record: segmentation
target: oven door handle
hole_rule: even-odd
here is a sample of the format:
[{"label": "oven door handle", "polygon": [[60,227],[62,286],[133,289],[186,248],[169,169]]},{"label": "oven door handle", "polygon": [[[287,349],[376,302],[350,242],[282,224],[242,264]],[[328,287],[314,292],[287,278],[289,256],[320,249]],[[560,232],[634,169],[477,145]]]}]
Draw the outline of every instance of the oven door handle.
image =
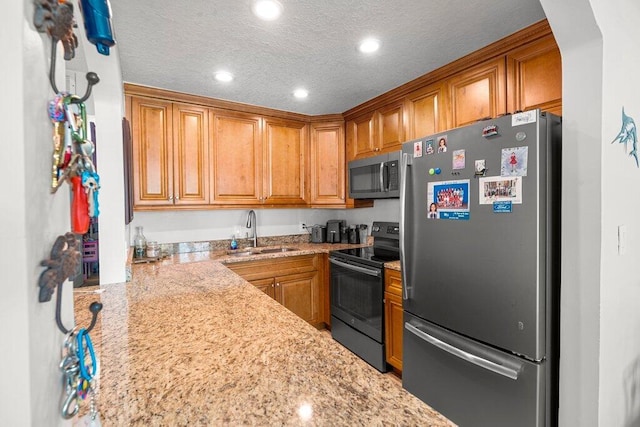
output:
[{"label": "oven door handle", "polygon": [[381,277],[382,275],[381,271],[377,269],[370,269],[365,267],[357,266],[340,261],[334,258],[329,258],[330,263],[340,266],[344,268],[359,272],[365,274],[376,277]]}]

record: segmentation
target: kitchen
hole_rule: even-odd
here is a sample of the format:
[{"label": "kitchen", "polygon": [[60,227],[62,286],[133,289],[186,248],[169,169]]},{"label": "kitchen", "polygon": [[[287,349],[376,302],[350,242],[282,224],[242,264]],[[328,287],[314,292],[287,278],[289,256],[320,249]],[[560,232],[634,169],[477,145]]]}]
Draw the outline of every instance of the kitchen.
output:
[{"label": "kitchen", "polygon": [[[623,370],[629,366],[632,359],[633,349],[629,350],[621,355],[611,355],[605,346],[600,349],[599,344],[593,349],[593,336],[586,330],[582,331],[585,325],[590,325],[595,321],[598,326],[602,321],[602,325],[605,329],[602,338],[605,339],[608,337],[615,342],[621,338],[619,333],[610,333],[614,327],[615,322],[612,323],[606,315],[606,313],[614,313],[617,311],[615,307],[622,308],[626,307],[625,303],[615,303],[614,301],[610,301],[607,297],[611,291],[607,289],[603,295],[602,298],[606,308],[605,315],[602,319],[596,318],[595,320],[591,317],[586,318],[579,322],[575,323],[571,320],[574,317],[569,317],[569,319],[565,319],[567,327],[570,325],[574,325],[566,334],[574,336],[578,334],[582,339],[576,337],[578,343],[582,342],[588,349],[595,350],[590,354],[600,354],[603,359],[601,362],[595,362],[595,369],[593,369],[593,365],[594,361],[588,357],[585,362],[588,365],[576,364],[571,364],[574,366],[570,366],[564,371],[568,373],[575,372],[574,376],[570,375],[568,379],[570,378],[574,379],[567,383],[568,390],[564,394],[568,400],[564,408],[570,408],[568,410],[570,415],[565,415],[568,417],[574,416],[570,419],[575,419],[579,415],[575,415],[584,413],[593,415],[594,411],[596,415],[588,418],[590,420],[598,419],[598,414],[599,412],[601,417],[609,417],[617,419],[629,416],[622,407],[625,400],[625,395],[624,388],[619,384],[621,380],[617,380],[614,378],[621,378]],[[593,387],[577,387],[585,391],[577,395],[572,395],[571,390],[574,390],[574,386],[568,384],[579,384],[584,381],[588,384],[592,384],[595,375],[597,379],[598,365],[605,372],[610,369],[617,369],[610,366],[619,366],[620,374],[609,376],[606,377],[612,379],[602,379],[600,386],[601,390],[604,386],[608,392],[602,395],[607,397],[598,398],[597,386]],[[569,110],[567,110],[567,100],[566,91],[574,90],[574,93],[579,93],[584,94],[584,89],[576,89],[570,84],[565,90],[565,96],[563,96],[563,114],[565,117],[577,117],[576,112],[572,108],[580,109],[581,108],[586,108],[580,102],[569,103]],[[546,13],[550,19],[551,23],[561,48],[562,48],[563,37],[571,37],[564,32],[560,31],[562,27],[559,21],[554,21],[554,19],[561,20],[558,16],[550,12],[553,11],[553,6],[544,4]],[[616,104],[615,121],[614,118],[614,113],[610,111],[611,117],[610,122],[612,123],[607,128],[606,139],[612,140],[619,129],[610,129],[613,124],[619,128],[619,120],[620,106],[616,102],[612,102]],[[569,304],[569,308],[574,307],[574,304],[586,304],[588,309],[593,302],[592,294],[588,292],[587,295],[584,295],[580,298],[568,298],[565,304]],[[588,181],[595,179],[600,179],[599,176],[593,176],[591,171],[588,167],[588,163],[586,164],[579,162],[576,166],[579,173],[584,174]],[[598,275],[587,274],[586,276],[580,279],[581,283],[590,283],[590,281],[595,279]],[[631,301],[634,299],[630,296],[634,294],[631,290],[619,289],[622,293],[622,295],[627,295],[626,300]],[[582,246],[581,250],[584,250],[585,245],[579,245],[580,239],[579,234],[576,234],[574,239],[562,239],[567,242],[575,241],[577,245]],[[580,264],[582,268],[573,269],[573,271],[583,271],[581,270],[589,271],[589,267],[592,263],[588,261],[586,265]],[[581,212],[589,212],[593,210],[590,202],[589,204],[585,204],[584,209],[580,209]],[[26,280],[24,279],[30,275],[25,274],[23,278],[17,277],[20,282],[34,283],[33,279]],[[350,219],[350,222],[359,223],[367,223],[369,220],[361,219]],[[595,15],[603,14],[608,17],[607,12],[606,12],[596,7]],[[23,307],[25,304],[32,307],[31,303],[32,299],[24,297]],[[572,283],[570,278],[563,278],[563,289],[566,288],[566,283]],[[244,214],[237,214],[237,218],[232,223],[237,224],[241,222],[240,218]],[[606,364],[607,368],[602,365],[606,360],[617,362],[617,363]],[[583,295],[581,290],[572,288],[577,295]],[[611,37],[617,40],[621,37],[615,35],[618,33],[612,33]],[[39,259],[43,258],[44,251],[42,254],[34,256],[32,257]],[[56,235],[59,234],[59,230],[55,231],[52,230],[48,233]],[[605,146],[602,151],[610,152],[609,146]],[[625,259],[629,259],[629,257],[625,258],[614,258],[614,260],[624,261]],[[562,58],[566,61],[573,59],[573,57],[566,58],[564,54]],[[633,413],[633,404],[626,408]],[[18,6],[17,16],[21,16],[22,12]],[[592,150],[588,153],[592,153],[596,152],[600,154],[600,150]],[[45,69],[45,66],[38,65],[36,68],[41,69]],[[617,396],[621,397],[618,400],[608,396]],[[590,331],[598,330],[597,326],[595,329],[591,328],[586,328]],[[570,351],[571,345],[567,345],[566,351]],[[607,46],[611,46],[608,43],[614,44],[608,40],[606,40]],[[634,319],[636,315],[629,314],[631,319]],[[37,336],[39,335],[34,331],[30,335]],[[591,27],[587,26],[583,31],[588,31]],[[589,425],[589,421],[585,421],[582,425]],[[105,203],[109,204],[109,198],[106,197]],[[38,316],[47,317],[45,313],[42,313]],[[563,70],[567,70],[566,64],[563,64]],[[108,79],[104,79],[103,83],[108,84]],[[96,91],[102,95],[98,87],[96,87]],[[576,150],[576,152],[580,152],[584,154],[584,150]],[[564,253],[570,253],[575,252],[565,250]],[[22,57],[23,53],[18,53],[18,57]],[[609,166],[616,170],[620,169],[617,167]],[[574,26],[570,25],[572,31],[575,30]],[[616,80],[621,80],[619,79],[607,79],[607,81]],[[42,129],[42,134],[46,134],[45,129]],[[44,326],[46,323],[44,319],[41,322]],[[52,385],[51,390],[58,389]],[[580,72],[579,74],[584,77],[584,72]],[[21,18],[17,18],[16,21],[21,22]],[[605,35],[610,33],[604,30],[603,30]],[[121,216],[117,219],[121,224]],[[112,250],[116,253],[120,250],[119,249]],[[612,154],[612,162],[616,162],[613,159],[614,155]],[[106,187],[107,192],[104,194],[108,196],[108,189]],[[555,13],[559,14],[562,13],[556,10]],[[615,61],[619,61],[619,57],[616,57]],[[595,223],[599,225],[599,218]],[[22,292],[18,290],[13,291],[17,293]],[[624,41],[622,41],[620,46],[624,45]],[[359,214],[358,212],[354,212],[355,216]],[[629,249],[632,250],[634,246],[630,246]],[[44,308],[37,309],[42,312]],[[584,116],[589,118],[589,113]],[[619,10],[625,10],[622,6]],[[593,200],[590,196],[589,200],[592,202]],[[117,228],[113,227],[114,233]],[[627,107],[627,111],[629,114],[629,107]],[[44,376],[51,376],[51,374],[47,374]],[[594,401],[593,393],[595,393],[595,399]],[[569,179],[573,180],[575,178],[571,177]],[[618,200],[623,200],[626,198],[621,198]],[[224,236],[226,239],[228,232]],[[108,249],[106,253],[111,253]],[[37,80],[34,76],[33,81]],[[605,24],[608,22],[605,18]],[[566,134],[565,132],[565,143],[566,141]],[[562,381],[561,379],[561,390],[562,388]],[[585,403],[584,401],[591,403],[589,404]],[[605,25],[606,29],[610,28]],[[609,136],[612,131],[613,135]],[[605,55],[609,55],[608,51]],[[579,95],[577,99],[581,99]],[[586,125],[588,129],[590,125]],[[104,218],[108,220],[108,216]],[[562,270],[566,272],[566,268]],[[570,315],[568,311],[566,315]],[[574,111],[573,116],[571,111]],[[593,228],[589,227],[590,231]],[[34,376],[33,381],[36,381]],[[42,90],[44,94],[46,91]],[[573,312],[576,317],[575,310],[574,312]],[[38,412],[35,410],[34,414]],[[597,135],[599,132],[595,132]],[[574,195],[579,193],[573,193]],[[577,253],[581,251],[575,251]],[[7,269],[11,271],[11,268]],[[606,271],[610,271],[607,268]],[[633,330],[633,327],[629,329]],[[581,347],[579,344],[577,347]],[[52,384],[54,382],[52,378]]]}]

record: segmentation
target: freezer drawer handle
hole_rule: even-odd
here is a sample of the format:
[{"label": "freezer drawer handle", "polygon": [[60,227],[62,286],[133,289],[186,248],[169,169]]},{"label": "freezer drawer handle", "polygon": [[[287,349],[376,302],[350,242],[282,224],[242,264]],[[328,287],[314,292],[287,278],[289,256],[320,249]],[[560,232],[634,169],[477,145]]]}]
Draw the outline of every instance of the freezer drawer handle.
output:
[{"label": "freezer drawer handle", "polygon": [[380,270],[376,270],[363,267],[357,266],[339,261],[333,258],[329,258],[330,263],[340,266],[344,268],[356,271],[365,274],[376,277],[381,277],[382,274]]},{"label": "freezer drawer handle", "polygon": [[442,341],[428,334],[407,322],[405,324],[405,328],[420,338],[441,349],[451,354],[474,364],[483,368],[515,380],[517,380],[519,371],[514,370],[503,366],[469,353]]}]

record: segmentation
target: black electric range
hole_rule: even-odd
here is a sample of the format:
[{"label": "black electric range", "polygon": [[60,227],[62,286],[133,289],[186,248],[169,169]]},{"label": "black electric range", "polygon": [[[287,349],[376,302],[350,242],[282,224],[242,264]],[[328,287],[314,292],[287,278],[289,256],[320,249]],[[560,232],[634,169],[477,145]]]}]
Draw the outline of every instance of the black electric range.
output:
[{"label": "black electric range", "polygon": [[381,268],[385,262],[395,261],[399,260],[399,224],[396,222],[380,222],[374,221],[370,234],[374,237],[374,242],[373,246],[349,249],[331,251],[329,255],[344,261],[349,261],[376,267]]}]

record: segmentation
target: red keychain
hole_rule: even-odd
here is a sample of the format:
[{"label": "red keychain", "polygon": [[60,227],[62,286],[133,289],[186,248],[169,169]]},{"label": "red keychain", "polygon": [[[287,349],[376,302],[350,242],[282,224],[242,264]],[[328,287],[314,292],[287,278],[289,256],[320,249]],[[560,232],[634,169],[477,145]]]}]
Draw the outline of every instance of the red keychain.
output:
[{"label": "red keychain", "polygon": [[72,227],[74,233],[79,234],[84,234],[88,231],[90,223],[87,194],[82,185],[82,180],[80,176],[74,176],[70,178],[73,192],[73,199],[71,207]]}]

